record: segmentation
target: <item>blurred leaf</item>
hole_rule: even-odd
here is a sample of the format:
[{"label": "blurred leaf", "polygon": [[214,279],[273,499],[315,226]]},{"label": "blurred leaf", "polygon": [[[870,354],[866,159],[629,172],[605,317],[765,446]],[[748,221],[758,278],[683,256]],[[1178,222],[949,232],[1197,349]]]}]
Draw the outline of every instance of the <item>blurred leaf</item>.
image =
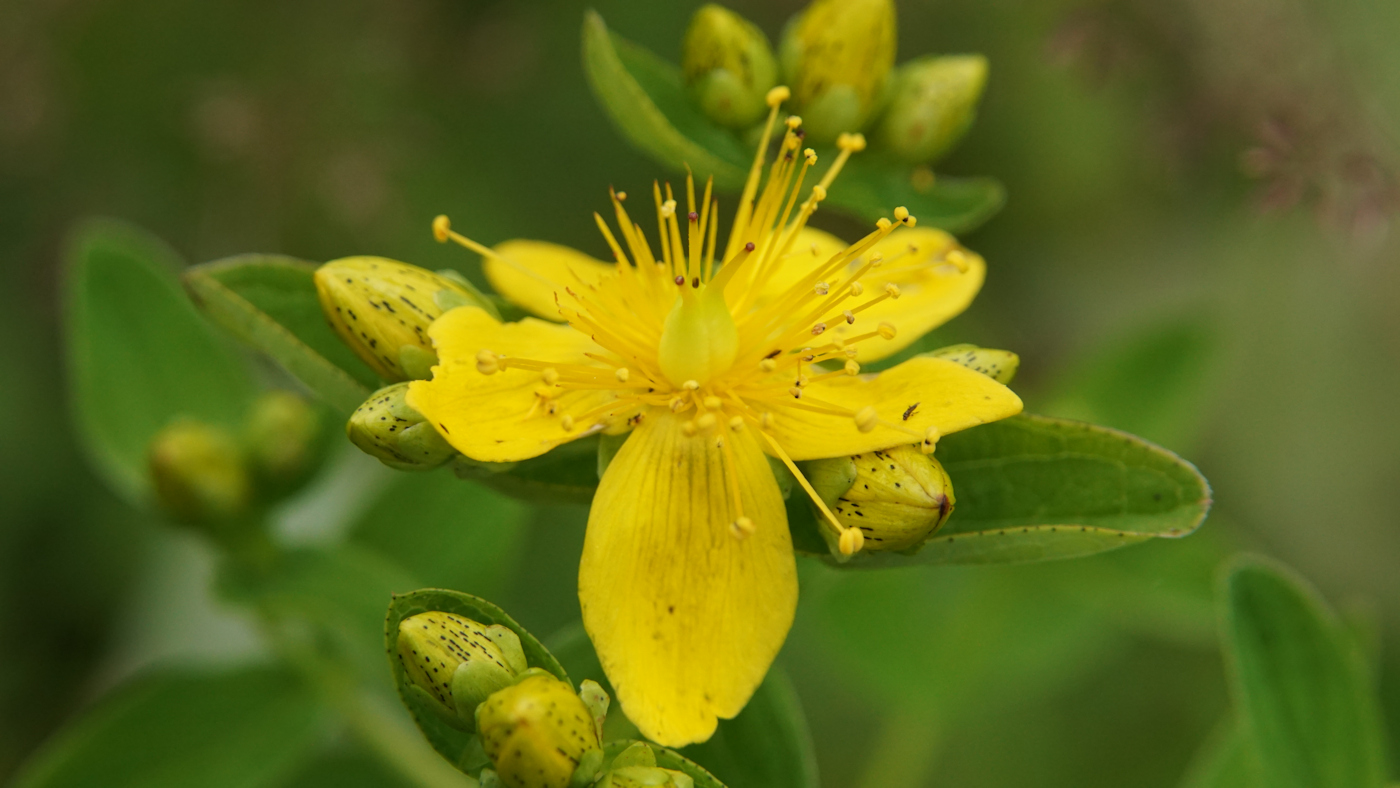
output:
[{"label": "blurred leaf", "polygon": [[[595,96],[624,137],[654,160],[677,171],[689,167],[701,179],[713,175],[719,189],[736,190],[742,188],[753,159],[752,147],[704,116],[686,94],[678,66],[609,31],[599,14],[589,11],[583,26],[583,55],[585,70]],[[906,206],[921,223],[954,232],[970,230],[995,214],[1006,200],[1002,185],[990,178],[935,178],[931,184],[918,186],[911,166],[874,153],[852,156],[826,202],[872,221],[888,216],[898,206]],[[835,150],[821,152],[821,162],[835,161]]]},{"label": "blurred leaf", "polygon": [[453,728],[414,694],[407,692],[409,684],[401,661],[397,655],[398,626],[405,619],[423,612],[439,611],[461,616],[485,625],[500,624],[512,630],[519,636],[528,666],[543,668],[568,683],[569,677],[559,662],[535,637],[497,606],[483,599],[455,591],[439,589],[422,589],[393,597],[385,620],[383,642],[399,697],[410,712],[415,722],[434,749],[456,767],[464,772],[481,753],[473,734]]},{"label": "blurred leaf", "polygon": [[601,16],[590,10],[584,20],[582,45],[584,67],[595,96],[627,139],[660,163],[676,168],[688,163],[701,178],[714,175],[717,185],[731,189],[743,186],[751,156],[731,133],[709,121],[685,94],[678,67],[657,57],[643,48],[609,32]]},{"label": "blurred leaf", "polygon": [[183,277],[187,288],[209,317],[242,340],[263,351],[343,416],[353,412],[380,384],[375,374],[338,339],[324,318],[313,280],[316,264],[278,255],[243,255],[192,267]]},{"label": "blurred leaf", "polygon": [[1187,448],[1201,428],[1203,407],[1213,381],[1219,340],[1211,322],[1196,316],[1153,326],[1113,342],[1093,353],[1076,371],[1067,374],[1057,393],[1051,397],[1045,411],[1060,417],[1076,419],[1118,428],[1166,445]]},{"label": "blurred leaf", "polygon": [[500,492],[519,500],[530,502],[550,501],[556,503],[590,503],[599,481],[597,466],[598,437],[591,436],[561,445],[543,455],[513,464],[504,471],[497,471],[469,461],[459,461],[453,466],[456,473],[464,479],[474,479]]},{"label": "blurred leaf", "polygon": [[400,568],[376,554],[352,545],[342,545],[329,548],[309,548],[284,553],[272,566],[264,569],[230,565],[219,578],[219,589],[227,600],[257,608],[276,621],[301,622],[314,626],[324,645],[357,669],[360,676],[382,686],[384,682],[384,656],[379,646],[385,609],[394,594],[413,589],[419,583]]},{"label": "blurred leaf", "polygon": [[1379,788],[1385,781],[1381,722],[1368,671],[1355,642],[1313,589],[1291,572],[1256,559],[1244,559],[1236,564],[1225,581],[1224,638],[1239,712],[1259,760],[1265,784],[1273,788]]},{"label": "blurred leaf", "polygon": [[1246,736],[1235,722],[1231,721],[1213,736],[1201,750],[1182,784],[1181,788],[1262,788],[1263,784]]},{"label": "blurred leaf", "polygon": [[249,788],[278,785],[318,739],[322,711],[296,678],[276,669],[257,668],[222,674],[168,673],[147,678],[118,692],[47,744],[13,785],[17,788],[126,788]]},{"label": "blurred leaf", "polygon": [[[913,556],[864,550],[843,566],[1016,563],[1085,556],[1156,538],[1186,537],[1203,521],[1211,503],[1209,485],[1192,464],[1133,435],[1085,423],[1024,414],[942,437],[936,453],[953,482],[957,502],[948,523]],[[796,504],[788,506],[795,544],[800,550],[825,555],[814,539],[815,519]]]},{"label": "blurred leaf", "polygon": [[174,252],[154,237],[134,227],[110,220],[93,220],[80,225],[70,239],[66,255],[67,350],[74,419],[91,460],[110,485],[131,502],[142,503],[148,495],[147,449],[151,436],[179,415],[236,429],[254,392],[245,366],[216,336],[181,290],[175,274],[180,264]]},{"label": "blurred leaf", "polygon": [[377,759],[359,751],[343,752],[338,751],[324,754],[304,766],[280,784],[284,788],[420,788],[417,784],[398,773],[389,769]]},{"label": "blurred leaf", "polygon": [[523,505],[470,481],[459,480],[444,472],[396,473],[392,481],[351,528],[350,540],[374,549],[411,571],[422,583],[484,595],[496,594],[503,586],[523,535],[528,510]]},{"label": "blurred leaf", "polygon": [[[732,720],[720,720],[715,734],[709,741],[683,748],[680,752],[686,757],[702,765],[732,788],[815,788],[818,784],[814,747],[795,690],[782,668],[775,665],[741,713]],[[581,625],[575,624],[550,637],[551,649],[577,681],[591,679],[598,682],[613,696],[613,689],[602,670],[595,652]],[[616,718],[625,716],[614,696],[604,737],[623,731],[636,735],[629,721],[621,726]]]}]

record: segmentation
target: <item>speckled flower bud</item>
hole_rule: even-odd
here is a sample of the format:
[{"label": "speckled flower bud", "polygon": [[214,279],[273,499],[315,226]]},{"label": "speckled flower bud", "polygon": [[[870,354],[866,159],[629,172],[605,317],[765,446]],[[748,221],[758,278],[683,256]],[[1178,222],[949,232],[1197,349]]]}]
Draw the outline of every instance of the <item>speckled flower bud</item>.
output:
[{"label": "speckled flower bud", "polygon": [[435,710],[449,723],[465,730],[474,729],[476,708],[495,692],[510,686],[527,667],[519,637],[511,629],[498,625],[487,626],[460,616],[435,611],[414,615],[400,622],[397,643],[398,656],[411,684],[423,690]]},{"label": "speckled flower bud", "polygon": [[405,382],[386,387],[376,392],[353,413],[346,426],[347,435],[356,446],[390,467],[406,471],[429,470],[440,467],[457,453],[425,418],[405,402],[409,383]]},{"label": "speckled flower bud", "polygon": [[323,311],[339,337],[384,380],[396,381],[428,378],[437,359],[426,331],[432,322],[444,312],[457,306],[479,303],[476,295],[460,283],[442,275],[411,265],[379,257],[351,257],[328,262],[317,269],[314,279]]},{"label": "speckled flower bud", "polygon": [[319,414],[304,398],[287,391],[271,391],[260,396],[253,404],[244,427],[244,438],[252,463],[261,475],[273,483],[292,482],[303,476],[312,465],[318,436]]},{"label": "speckled flower bud", "polygon": [[946,153],[961,139],[973,122],[977,106],[987,79],[988,67],[986,58],[980,55],[923,57],[902,65],[894,74],[890,101],[875,134],[877,143],[909,162],[919,164],[932,162]]},{"label": "speckled flower bud", "polygon": [[686,88],[692,98],[709,118],[722,125],[732,128],[745,128],[760,119],[766,112],[765,96],[777,81],[777,64],[768,40],[762,31],[741,16],[719,5],[707,4],[696,12],[683,39],[681,65]]},{"label": "speckled flower bud", "polygon": [[591,712],[567,683],[542,672],[534,672],[514,685],[498,691],[478,707],[476,721],[483,747],[503,784],[509,788],[569,788],[578,772],[580,780],[590,782],[599,760],[592,753],[599,750],[599,739]]},{"label": "speckled flower bud", "polygon": [[167,426],[153,437],[148,448],[148,460],[156,501],[173,519],[189,524],[206,524],[233,519],[247,511],[251,496],[251,482],[244,455],[235,437],[224,429],[183,418]]},{"label": "speckled flower bud", "polygon": [[844,526],[859,529],[864,538],[864,551],[898,551],[916,548],[934,534],[946,521],[955,503],[951,482],[946,472],[934,458],[911,446],[901,446],[886,450],[808,462],[804,468],[813,487]]},{"label": "speckled flower bud", "polygon": [[921,355],[936,358],[940,358],[955,362],[981,373],[1004,385],[1011,383],[1019,365],[1019,356],[1011,351],[983,348],[969,344],[959,344],[938,349]]},{"label": "speckled flower bud", "polygon": [[831,142],[841,133],[862,131],[882,103],[896,52],[896,17],[893,0],[816,0],[789,23],[782,40],[780,56],[784,79],[791,89],[795,108],[803,119],[803,127],[815,142]]}]

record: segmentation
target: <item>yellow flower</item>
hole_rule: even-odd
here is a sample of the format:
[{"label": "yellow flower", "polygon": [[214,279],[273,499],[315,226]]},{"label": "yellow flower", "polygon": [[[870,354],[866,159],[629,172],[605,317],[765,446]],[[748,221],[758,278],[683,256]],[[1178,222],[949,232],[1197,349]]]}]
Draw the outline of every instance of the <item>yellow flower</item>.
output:
[{"label": "yellow flower", "polygon": [[[592,433],[633,431],[604,473],[591,509],[580,570],[579,593],[585,625],[625,712],[648,738],[671,747],[708,739],[719,719],[736,716],[763,678],[791,626],[797,599],[795,563],[781,493],[764,454],[781,459],[823,511],[845,555],[861,549],[860,530],[844,526],[818,499],[794,461],[858,454],[917,442],[930,452],[938,436],[1016,414],[1022,403],[1009,389],[984,375],[945,359],[914,358],[878,375],[861,375],[860,364],[890,355],[965,308],[983,282],[984,262],[943,232],[914,228],[915,218],[901,208],[852,246],[805,226],[849,156],[865,144],[858,135],[841,137],[840,153],[824,177],[798,202],[815,152],[801,150],[800,119],[776,122],[787,88],[772,90],[768,120],[726,246],[716,245],[718,208],[707,185],[699,202],[688,178],[683,211],[670,188],[652,187],[659,241],[655,247],[626,211],[624,192],[611,195],[617,229],[594,217],[616,260],[611,265],[566,248],[536,241],[510,241],[491,249],[454,233],[443,216],[433,230],[486,256],[485,272],[500,293],[537,316],[566,320],[565,325],[532,318],[503,324],[474,306],[444,313],[428,330],[440,359],[431,380],[412,382],[407,399],[459,452],[478,461],[517,462]],[[762,177],[771,134],[787,126],[766,181]]]}]

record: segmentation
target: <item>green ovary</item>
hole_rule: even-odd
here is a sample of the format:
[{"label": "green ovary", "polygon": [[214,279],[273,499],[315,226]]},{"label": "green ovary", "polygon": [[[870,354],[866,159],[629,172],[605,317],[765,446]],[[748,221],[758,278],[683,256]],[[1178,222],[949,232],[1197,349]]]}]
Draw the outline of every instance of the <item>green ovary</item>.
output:
[{"label": "green ovary", "polygon": [[737,328],[725,302],[722,289],[705,287],[696,291],[685,292],[675,303],[666,320],[659,345],[659,364],[663,373],[672,384],[679,387],[690,381],[703,385],[730,368],[734,362],[738,344]]}]

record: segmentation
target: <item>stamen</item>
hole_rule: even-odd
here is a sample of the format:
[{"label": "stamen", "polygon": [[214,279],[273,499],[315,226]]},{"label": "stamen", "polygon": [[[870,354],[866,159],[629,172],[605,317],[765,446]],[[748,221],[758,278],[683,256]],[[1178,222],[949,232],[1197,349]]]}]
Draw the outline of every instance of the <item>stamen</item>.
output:
[{"label": "stamen", "polygon": [[481,349],[476,356],[476,365],[479,373],[485,375],[490,375],[500,371],[499,357],[491,351],[486,349]]},{"label": "stamen", "polygon": [[854,420],[858,430],[862,433],[868,433],[874,430],[879,420],[876,412],[874,408],[870,406],[866,406],[855,414]]},{"label": "stamen", "polygon": [[621,367],[616,370],[614,374],[618,382],[623,383],[627,383],[630,376],[629,368]]}]

